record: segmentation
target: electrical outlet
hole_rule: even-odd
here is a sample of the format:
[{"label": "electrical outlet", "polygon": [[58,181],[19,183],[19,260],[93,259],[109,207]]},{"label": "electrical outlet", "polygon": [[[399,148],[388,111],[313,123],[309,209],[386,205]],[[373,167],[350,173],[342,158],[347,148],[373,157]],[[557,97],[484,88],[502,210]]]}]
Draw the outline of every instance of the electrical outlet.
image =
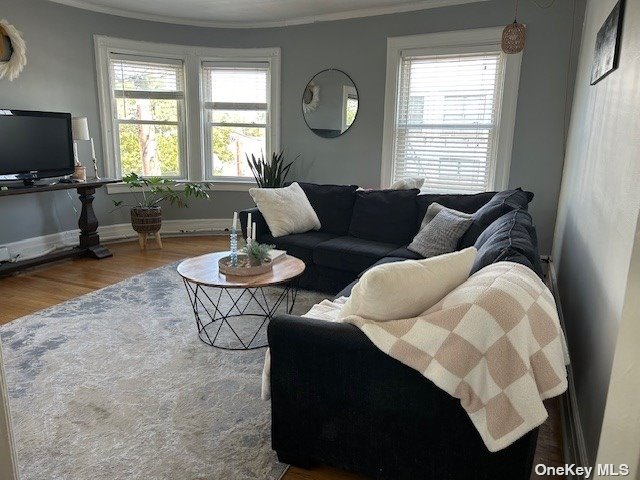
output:
[{"label": "electrical outlet", "polygon": [[4,262],[12,260],[11,259],[11,258],[8,247],[0,247],[0,262]]}]

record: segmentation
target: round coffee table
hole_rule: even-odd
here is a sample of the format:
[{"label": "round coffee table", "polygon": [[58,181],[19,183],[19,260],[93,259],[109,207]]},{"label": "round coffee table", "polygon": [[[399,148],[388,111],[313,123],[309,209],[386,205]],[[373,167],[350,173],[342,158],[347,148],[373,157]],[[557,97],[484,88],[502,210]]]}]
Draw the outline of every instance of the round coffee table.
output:
[{"label": "round coffee table", "polygon": [[[218,260],[229,255],[229,252],[217,252],[187,259],[179,264],[177,270],[183,279],[195,317],[200,340],[208,345],[229,350],[249,350],[266,347],[266,342],[256,344],[256,338],[264,326],[277,312],[284,303],[284,313],[291,313],[297,294],[297,279],[306,269],[303,261],[290,255],[285,255],[275,260],[271,272],[249,277],[225,275],[218,270]],[[257,330],[245,321],[238,326],[237,322],[247,318],[258,318],[258,326]],[[226,326],[223,336],[232,340],[223,343],[220,338],[221,330]],[[275,295],[269,287],[279,287]],[[230,319],[237,319],[235,327],[230,323]]]}]

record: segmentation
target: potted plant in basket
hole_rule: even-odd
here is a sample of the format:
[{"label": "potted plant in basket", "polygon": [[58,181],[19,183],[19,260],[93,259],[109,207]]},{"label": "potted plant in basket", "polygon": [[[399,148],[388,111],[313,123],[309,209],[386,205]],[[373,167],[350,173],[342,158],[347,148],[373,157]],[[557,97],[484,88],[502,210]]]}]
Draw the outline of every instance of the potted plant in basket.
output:
[{"label": "potted plant in basket", "polygon": [[196,198],[210,198],[206,190],[211,187],[210,183],[179,182],[157,177],[143,177],[133,172],[123,177],[123,182],[127,184],[136,198],[136,204],[126,204],[122,201],[114,201],[115,208],[130,207],[131,223],[133,228],[139,235],[140,243],[143,248],[146,244],[146,236],[150,233],[155,234],[159,245],[161,246],[160,238],[158,233],[162,223],[162,212],[161,203],[168,202],[181,208],[188,208],[187,199],[191,197]]},{"label": "potted plant in basket", "polygon": [[286,163],[283,150],[279,153],[272,153],[271,159],[265,158],[264,154],[258,157],[252,155],[246,155],[249,166],[257,183],[259,188],[279,188],[283,187],[287,176],[292,165],[299,158],[299,154],[291,162]]}]

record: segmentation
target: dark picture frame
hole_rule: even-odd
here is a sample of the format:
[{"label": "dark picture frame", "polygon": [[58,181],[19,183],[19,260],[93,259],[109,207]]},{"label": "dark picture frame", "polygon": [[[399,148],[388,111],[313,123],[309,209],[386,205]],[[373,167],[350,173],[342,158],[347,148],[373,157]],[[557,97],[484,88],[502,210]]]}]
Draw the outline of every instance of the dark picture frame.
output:
[{"label": "dark picture frame", "polygon": [[594,85],[618,68],[624,8],[624,0],[619,0],[597,33],[594,54],[594,58],[592,68],[591,85]]}]

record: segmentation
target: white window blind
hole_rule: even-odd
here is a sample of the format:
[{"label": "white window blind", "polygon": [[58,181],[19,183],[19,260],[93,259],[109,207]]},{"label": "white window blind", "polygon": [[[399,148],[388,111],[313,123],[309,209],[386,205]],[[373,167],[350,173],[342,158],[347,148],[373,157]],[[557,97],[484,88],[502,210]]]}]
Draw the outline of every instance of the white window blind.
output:
[{"label": "white window blind", "polygon": [[488,190],[493,184],[496,163],[499,110],[504,73],[503,61],[499,52],[457,55],[420,55],[403,52],[401,59],[393,150],[393,180],[411,177],[425,178],[424,189],[428,191],[468,193]]},{"label": "white window blind", "polygon": [[205,146],[208,162],[206,166],[208,177],[253,177],[246,160],[246,155],[270,155],[270,124],[269,79],[270,65],[265,62],[204,62],[202,66],[203,74],[205,133]]},{"label": "white window blind", "polygon": [[183,156],[184,146],[184,66],[181,60],[166,59],[119,54],[112,53],[109,58],[112,90],[114,106],[113,110],[116,135],[119,174],[124,175],[133,172],[146,176],[186,177]]}]

